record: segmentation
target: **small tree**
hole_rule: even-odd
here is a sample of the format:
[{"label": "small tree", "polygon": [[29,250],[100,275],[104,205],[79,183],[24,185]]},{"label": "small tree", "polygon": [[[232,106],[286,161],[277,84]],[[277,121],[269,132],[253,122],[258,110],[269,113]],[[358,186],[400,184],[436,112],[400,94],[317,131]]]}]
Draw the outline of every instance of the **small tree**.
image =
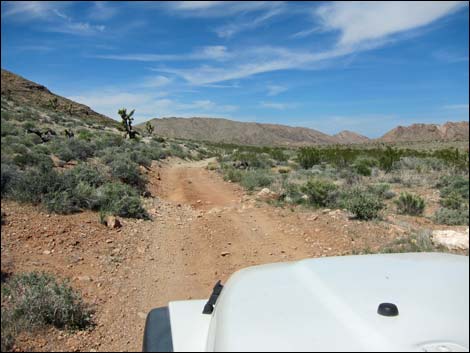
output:
[{"label": "small tree", "polygon": [[152,135],[154,130],[154,126],[148,121],[147,121],[145,126],[147,131],[150,136]]},{"label": "small tree", "polygon": [[118,113],[121,117],[122,121],[122,124],[126,132],[126,135],[131,139],[135,138],[138,133],[137,131],[133,130],[132,123],[134,119],[132,117],[135,111],[136,110],[132,110],[128,115],[127,110],[128,109],[123,108],[118,111]]}]

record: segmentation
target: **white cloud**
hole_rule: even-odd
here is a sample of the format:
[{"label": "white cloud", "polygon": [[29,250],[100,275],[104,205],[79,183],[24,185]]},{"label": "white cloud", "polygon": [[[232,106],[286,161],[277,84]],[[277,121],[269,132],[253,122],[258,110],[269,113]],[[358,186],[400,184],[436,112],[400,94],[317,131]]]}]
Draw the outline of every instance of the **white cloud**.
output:
[{"label": "white cloud", "polygon": [[2,4],[2,20],[12,20],[20,22],[39,21],[47,24],[42,24],[38,28],[44,31],[64,33],[78,35],[90,35],[105,31],[105,26],[81,21],[74,20],[71,16],[67,15],[65,10],[74,3],[72,2],[40,1],[9,1]]},{"label": "white cloud", "polygon": [[363,1],[357,1],[355,2],[338,2],[328,3],[317,8],[314,14],[322,21],[322,27],[326,30],[338,30],[340,33],[339,46],[356,46],[367,41],[374,41],[384,39],[392,35],[424,26],[429,24],[438,19],[455,11],[465,5],[467,1],[379,1],[375,2]]},{"label": "white cloud", "polygon": [[280,5],[284,2],[278,1],[274,2],[272,1],[171,1],[164,4],[166,8],[173,13],[191,17],[227,17],[271,8]]},{"label": "white cloud", "polygon": [[283,3],[273,2],[272,8],[268,8],[265,12],[253,18],[248,19],[244,18],[238,21],[224,25],[216,29],[215,31],[219,37],[224,38],[230,38],[236,34],[248,30],[252,30],[261,26],[267,23],[270,19],[283,13]]},{"label": "white cloud", "polygon": [[145,92],[141,93],[122,92],[113,90],[102,90],[94,92],[87,92],[86,94],[70,96],[66,98],[88,105],[96,111],[117,120],[118,118],[117,112],[120,108],[125,107],[129,109],[135,109],[136,123],[151,118],[165,116],[196,116],[200,115],[215,116],[236,111],[238,107],[234,105],[229,105],[219,104],[210,100],[197,100],[187,103],[172,99],[162,97],[165,93],[158,94]]},{"label": "white cloud", "polygon": [[165,61],[177,61],[200,60],[208,60],[223,61],[232,57],[232,53],[229,52],[225,46],[216,45],[218,46],[204,46],[190,53],[180,54],[150,54],[146,53],[128,54],[114,54],[94,55],[95,58],[114,60],[129,61],[154,62]]},{"label": "white cloud", "polygon": [[270,96],[274,96],[279,94],[288,90],[288,88],[283,86],[277,85],[268,85],[267,88],[268,92],[267,95]]},{"label": "white cloud", "polygon": [[119,12],[117,7],[111,5],[111,3],[106,1],[94,1],[92,6],[89,12],[89,18],[93,19],[94,20],[108,20],[117,15],[118,11]]},{"label": "white cloud", "polygon": [[146,87],[153,88],[166,86],[172,82],[172,79],[165,76],[157,75],[159,76],[154,76],[146,78],[142,84],[142,87]]},{"label": "white cloud", "polygon": [[264,101],[260,103],[260,105],[261,107],[266,108],[278,110],[283,110],[295,108],[299,105],[296,103],[289,103],[269,102],[264,102]]}]

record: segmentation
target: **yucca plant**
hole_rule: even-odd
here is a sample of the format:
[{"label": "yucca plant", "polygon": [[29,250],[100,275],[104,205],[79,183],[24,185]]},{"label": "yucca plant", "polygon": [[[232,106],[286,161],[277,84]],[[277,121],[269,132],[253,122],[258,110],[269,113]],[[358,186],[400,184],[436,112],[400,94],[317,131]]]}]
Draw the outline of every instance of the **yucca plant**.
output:
[{"label": "yucca plant", "polygon": [[396,206],[397,204],[397,209],[398,213],[402,214],[415,215],[422,215],[425,207],[425,203],[424,199],[417,195],[414,195],[410,193],[405,192],[400,194],[399,198],[395,202]]}]

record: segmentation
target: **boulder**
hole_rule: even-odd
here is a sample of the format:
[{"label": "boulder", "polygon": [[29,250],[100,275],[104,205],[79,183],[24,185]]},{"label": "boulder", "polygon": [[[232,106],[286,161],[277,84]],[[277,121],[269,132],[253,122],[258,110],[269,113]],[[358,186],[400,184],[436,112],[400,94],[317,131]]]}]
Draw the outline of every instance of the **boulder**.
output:
[{"label": "boulder", "polygon": [[271,200],[277,200],[279,197],[280,196],[276,193],[267,188],[264,188],[257,194],[257,198],[260,200],[266,201]]},{"label": "boulder", "polygon": [[432,240],[435,244],[440,245],[452,250],[465,250],[469,249],[469,228],[464,232],[460,232],[452,230],[437,230],[433,231],[432,236]]}]

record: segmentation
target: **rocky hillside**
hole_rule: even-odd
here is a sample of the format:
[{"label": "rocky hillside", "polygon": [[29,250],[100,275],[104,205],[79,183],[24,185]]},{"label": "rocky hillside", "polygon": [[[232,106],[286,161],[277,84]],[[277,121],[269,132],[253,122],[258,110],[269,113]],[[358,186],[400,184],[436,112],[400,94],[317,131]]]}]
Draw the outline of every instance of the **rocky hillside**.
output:
[{"label": "rocky hillside", "polygon": [[310,144],[326,144],[337,143],[337,140],[333,137],[312,129],[271,124],[265,124],[249,122],[238,122],[225,119],[211,118],[173,118],[152,119],[150,122],[155,128],[155,133],[162,136],[196,140],[204,140],[212,142],[219,142],[239,144],[260,145],[273,145],[296,146]]},{"label": "rocky hillside", "polygon": [[118,122],[94,111],[87,106],[57,95],[48,90],[45,86],[38,84],[6,70],[1,69],[1,85],[2,111],[17,110],[23,107],[34,108],[40,111],[50,111],[72,119],[79,119],[89,124],[94,124],[112,127],[119,127]]},{"label": "rocky hillside", "polygon": [[339,143],[344,144],[345,144],[367,143],[371,140],[367,137],[351,131],[345,130],[337,134],[333,135],[333,136]]},{"label": "rocky hillside", "polygon": [[414,124],[410,126],[399,126],[393,129],[377,140],[381,142],[403,142],[428,141],[469,140],[469,122],[465,121],[460,122],[448,122],[442,125],[434,124]]}]

